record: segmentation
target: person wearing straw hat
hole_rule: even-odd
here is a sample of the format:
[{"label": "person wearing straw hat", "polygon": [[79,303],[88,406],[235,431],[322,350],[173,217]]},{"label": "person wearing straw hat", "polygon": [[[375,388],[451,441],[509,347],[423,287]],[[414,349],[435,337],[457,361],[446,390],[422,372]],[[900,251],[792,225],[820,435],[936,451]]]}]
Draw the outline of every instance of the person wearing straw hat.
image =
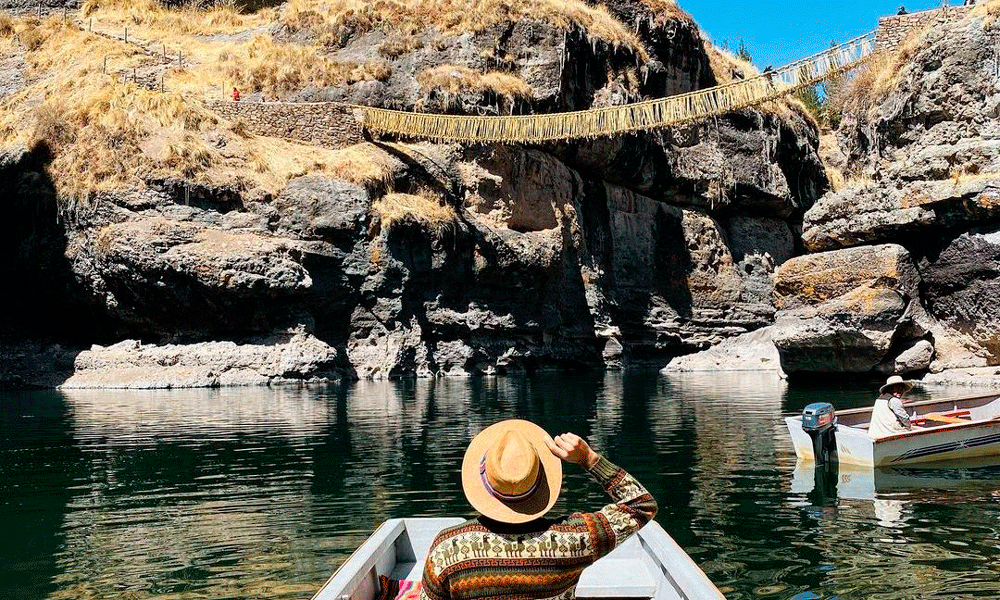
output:
[{"label": "person wearing straw hat", "polygon": [[[591,449],[587,442],[571,432],[551,438],[541,427],[528,421],[513,419],[493,424],[475,436],[467,448],[461,470],[464,495],[480,517],[442,531],[435,540],[425,562],[420,600],[465,600],[488,597],[571,600],[583,569],[616,547],[655,516],[658,507],[649,492],[630,475]],[[562,481],[562,461],[582,466],[611,496],[612,502],[595,512],[578,513],[556,518],[545,517],[560,495]]]},{"label": "person wearing straw hat", "polygon": [[903,396],[913,388],[912,384],[904,380],[899,375],[892,375],[879,390],[880,396],[876,399],[869,426],[869,436],[874,439],[911,430],[910,416],[903,406]]}]

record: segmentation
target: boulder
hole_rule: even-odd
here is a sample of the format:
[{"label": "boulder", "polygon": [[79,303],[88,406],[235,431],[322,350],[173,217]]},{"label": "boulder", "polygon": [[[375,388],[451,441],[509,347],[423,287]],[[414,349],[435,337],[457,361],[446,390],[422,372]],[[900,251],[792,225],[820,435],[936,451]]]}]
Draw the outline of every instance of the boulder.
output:
[{"label": "boulder", "polygon": [[893,363],[892,374],[898,374],[902,375],[914,372],[925,371],[930,367],[934,353],[934,346],[930,341],[924,340],[918,340],[896,356]]},{"label": "boulder", "polygon": [[781,367],[789,374],[803,372],[847,372],[862,373],[870,371],[883,360],[890,349],[907,305],[896,291],[858,288],[840,297],[818,305],[777,312],[774,328],[774,343],[781,357]]},{"label": "boulder", "polygon": [[865,289],[872,291],[891,291],[908,301],[919,297],[920,276],[908,251],[900,245],[885,244],[878,246],[854,248],[799,256],[786,262],[776,270],[774,295],[776,307],[781,310],[815,306],[844,296],[850,292]]},{"label": "boulder", "polygon": [[781,366],[779,353],[773,341],[773,328],[767,327],[727,339],[707,350],[674,358],[660,371],[664,373],[708,371],[772,371],[784,376]]},{"label": "boulder", "polygon": [[951,231],[966,229],[981,223],[1000,221],[1000,180],[983,179],[966,181],[928,181],[908,183],[900,187],[876,183],[868,183],[855,187],[849,187],[822,197],[805,215],[802,238],[806,248],[812,252],[869,244],[888,242],[900,243],[916,249],[924,247],[930,241]]},{"label": "boulder", "polygon": [[984,387],[1000,389],[1000,368],[994,366],[992,367],[954,368],[938,373],[930,373],[922,379],[922,383],[926,385],[955,386],[962,385],[974,387]]},{"label": "boulder", "polygon": [[906,336],[913,327],[914,303],[918,304],[919,276],[908,252],[899,245],[884,245],[876,247],[855,248],[802,256],[789,260],[777,270],[775,280],[775,303],[778,309],[774,331],[774,343],[781,357],[782,368],[789,374],[799,372],[868,372],[884,360],[899,335]]}]

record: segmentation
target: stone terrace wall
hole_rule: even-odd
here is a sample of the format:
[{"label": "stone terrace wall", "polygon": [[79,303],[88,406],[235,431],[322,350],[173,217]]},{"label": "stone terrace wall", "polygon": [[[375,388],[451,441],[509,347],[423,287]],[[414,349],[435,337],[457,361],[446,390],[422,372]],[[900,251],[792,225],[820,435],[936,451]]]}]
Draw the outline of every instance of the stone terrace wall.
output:
[{"label": "stone terrace wall", "polygon": [[971,6],[955,6],[923,11],[910,14],[885,17],[880,18],[876,34],[875,49],[882,50],[896,47],[914,33],[931,26],[935,26],[958,21],[966,16]]},{"label": "stone terrace wall", "polygon": [[250,133],[263,136],[287,138],[325,147],[336,148],[347,146],[362,141],[362,133],[350,108],[338,103],[301,103],[222,101],[207,101],[205,107],[233,123],[242,122]]}]

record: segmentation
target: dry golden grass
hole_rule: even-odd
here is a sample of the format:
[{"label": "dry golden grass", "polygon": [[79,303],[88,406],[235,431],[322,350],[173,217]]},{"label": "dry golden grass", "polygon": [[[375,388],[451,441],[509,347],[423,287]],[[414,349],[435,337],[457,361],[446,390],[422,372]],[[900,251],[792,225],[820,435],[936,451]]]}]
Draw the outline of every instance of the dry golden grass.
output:
[{"label": "dry golden grass", "polygon": [[533,92],[531,87],[519,77],[503,72],[496,71],[483,74],[464,66],[448,65],[442,65],[422,71],[416,75],[416,79],[423,89],[429,91],[442,91],[452,93],[458,93],[464,91],[471,91],[478,92],[489,91],[501,96],[526,99],[531,97]]},{"label": "dry golden grass", "polygon": [[828,165],[824,165],[824,170],[833,192],[837,192],[845,188],[846,182],[843,172],[839,169]]},{"label": "dry golden grass", "polygon": [[[709,65],[719,86],[750,78],[760,75],[760,70],[750,62],[739,57],[727,50],[716,46],[710,42],[706,42],[705,46],[709,59]],[[796,115],[805,119],[818,128],[819,124],[816,118],[800,100],[790,96],[786,96],[777,100],[759,105],[759,109],[786,119]]]},{"label": "dry golden grass", "polygon": [[992,25],[1000,14],[1000,0],[988,0],[984,2],[981,1],[976,4],[971,11],[972,14],[981,17],[985,17],[985,24],[988,26]]},{"label": "dry golden grass", "polygon": [[5,13],[0,13],[0,38],[9,38],[15,34],[15,28],[13,18]]},{"label": "dry golden grass", "polygon": [[518,2],[507,0],[480,0],[474,3],[462,0],[329,0],[321,2],[316,0],[289,0],[280,14],[280,21],[293,32],[301,31],[308,32],[324,45],[340,46],[353,36],[379,29],[406,34],[432,29],[447,34],[481,31],[495,24],[525,18],[543,20],[555,26],[565,28],[577,26],[587,31],[591,37],[604,40],[614,46],[632,49],[645,59],[647,54],[635,33],[616,19],[602,6],[589,4],[581,0],[525,0]]},{"label": "dry golden grass", "polygon": [[120,64],[139,65],[143,59],[132,49],[103,38],[86,34],[55,19],[39,22],[28,19],[15,24],[18,37],[30,32],[31,45],[26,47],[25,57],[28,67],[29,87],[0,102],[0,138],[6,143],[19,142],[31,146],[43,143],[50,148],[54,157],[49,171],[62,193],[74,197],[86,197],[92,192],[136,181],[140,175],[161,166],[139,151],[139,144],[150,130],[170,131],[175,135],[173,151],[166,156],[162,166],[193,173],[207,166],[204,154],[197,150],[185,132],[198,131],[215,120],[199,108],[189,105],[176,95],[155,93],[117,82],[116,78],[103,75],[103,56],[112,56]]},{"label": "dry golden grass", "polygon": [[185,71],[172,74],[168,82],[170,88],[204,94],[236,86],[245,92],[261,92],[268,98],[308,86],[323,87],[346,85],[369,80],[387,80],[392,71],[385,62],[380,60],[362,63],[332,61],[322,55],[319,47],[276,43],[269,35],[258,35],[247,44],[219,44],[210,52],[200,53],[201,61]]},{"label": "dry golden grass", "polygon": [[828,109],[834,112],[852,111],[862,115],[867,114],[883,100],[898,86],[903,68],[912,60],[921,47],[927,27],[908,36],[895,51],[883,52],[875,56],[844,79],[845,83],[833,94],[827,100]]},{"label": "dry golden grass", "polygon": [[393,177],[394,161],[386,152],[371,144],[363,143],[340,149],[329,149],[292,142],[279,138],[254,138],[248,151],[250,163],[257,173],[267,174],[268,180],[262,186],[269,189],[278,189],[290,179],[312,173],[320,173],[352,182],[376,190],[384,190],[388,188]]},{"label": "dry golden grass", "polygon": [[790,96],[784,96],[778,100],[761,105],[762,110],[768,111],[781,117],[787,119],[793,115],[797,115],[809,122],[819,130],[820,124],[816,117],[801,100]]},{"label": "dry golden grass", "polygon": [[158,40],[178,35],[211,35],[236,33],[264,25],[274,20],[275,10],[266,10],[248,15],[239,14],[232,4],[224,4],[205,9],[198,8],[193,2],[179,9],[167,9],[154,0],[86,0],[80,7],[80,16],[85,19],[94,18],[95,28],[110,29],[117,32],[127,26],[142,38]]},{"label": "dry golden grass", "polygon": [[705,46],[708,55],[710,68],[714,75],[717,83],[721,85],[749,78],[760,74],[759,70],[751,63],[737,56],[731,52],[706,41]]},{"label": "dry golden grass", "polygon": [[372,209],[380,218],[383,229],[390,229],[395,224],[407,221],[415,222],[434,230],[440,231],[455,223],[459,219],[455,209],[433,193],[423,190],[415,194],[391,193],[383,196],[373,203]]},{"label": "dry golden grass", "polygon": [[29,78],[28,87],[0,101],[0,146],[21,143],[29,146],[46,144],[54,157],[47,169],[64,201],[85,200],[101,190],[140,188],[151,175],[165,174],[242,189],[259,188],[272,193],[280,190],[290,178],[312,173],[324,173],[378,189],[387,188],[396,162],[383,151],[366,144],[340,150],[333,150],[248,135],[237,125],[229,127],[195,103],[176,93],[159,93],[119,82],[115,76],[102,74],[104,55],[111,56],[116,66],[140,65],[149,59],[131,46],[64,26],[58,18],[46,21],[14,20],[14,37],[31,28],[38,36],[37,46],[25,52]]},{"label": "dry golden grass", "polygon": [[675,0],[641,0],[641,2],[649,8],[656,16],[658,20],[670,18],[681,19],[694,22],[690,15],[683,11]]}]

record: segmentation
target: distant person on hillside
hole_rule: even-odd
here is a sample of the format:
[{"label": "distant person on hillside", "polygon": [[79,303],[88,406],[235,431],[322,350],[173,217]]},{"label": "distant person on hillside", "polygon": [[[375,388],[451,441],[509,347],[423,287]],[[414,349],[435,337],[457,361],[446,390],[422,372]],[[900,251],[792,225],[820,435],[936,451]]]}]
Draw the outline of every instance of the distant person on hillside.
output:
[{"label": "distant person on hillside", "polygon": [[975,4],[975,0],[964,0],[963,6],[971,6]]},{"label": "distant person on hillside", "polygon": [[904,15],[908,14],[904,6],[902,5],[901,5],[898,10],[897,15]]},{"label": "distant person on hillside", "polygon": [[885,385],[880,388],[880,396],[876,399],[869,426],[869,436],[875,439],[912,430],[910,416],[906,411],[903,405],[903,396],[912,389],[913,385],[905,381],[898,374],[888,378]]},{"label": "distant person on hillside", "polygon": [[241,97],[239,90],[235,87],[234,86],[232,93],[232,97],[233,101],[240,101]]}]

